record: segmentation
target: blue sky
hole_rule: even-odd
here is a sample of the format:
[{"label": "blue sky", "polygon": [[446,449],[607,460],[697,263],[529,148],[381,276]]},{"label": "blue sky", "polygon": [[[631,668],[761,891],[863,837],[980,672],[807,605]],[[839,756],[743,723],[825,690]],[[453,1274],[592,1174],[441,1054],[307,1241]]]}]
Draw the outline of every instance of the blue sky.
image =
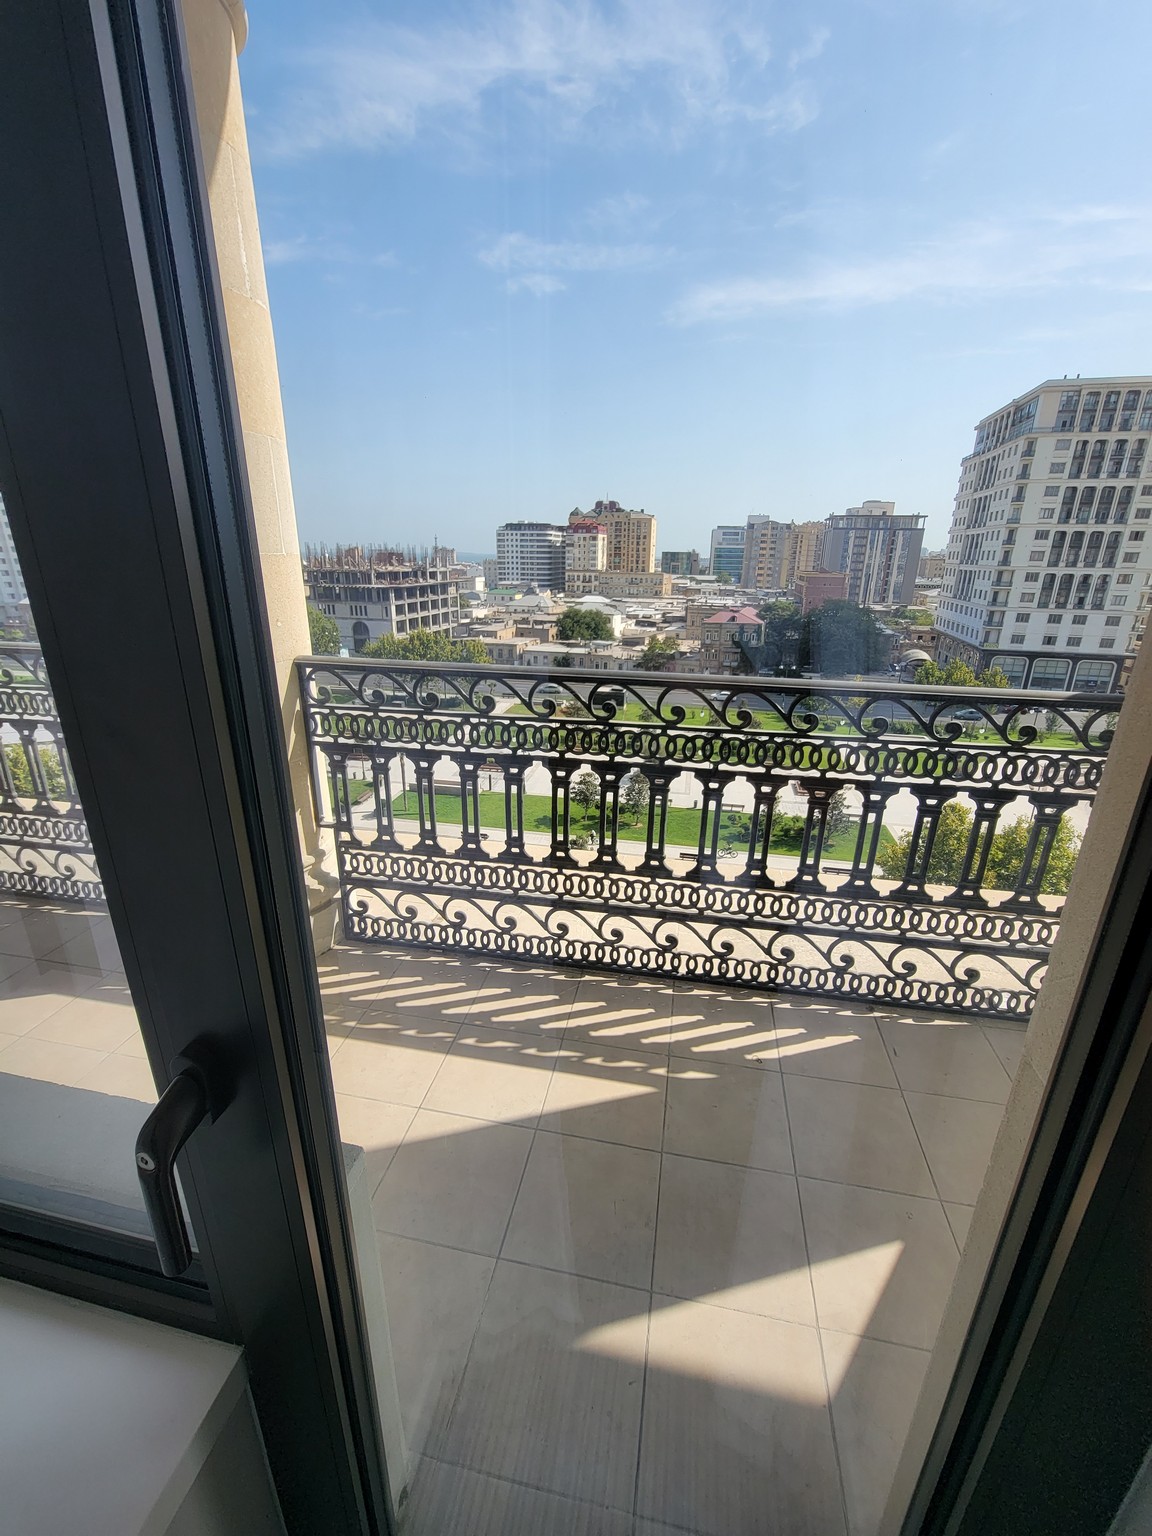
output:
[{"label": "blue sky", "polygon": [[1151,372],[1152,218],[1147,180],[1149,7],[1059,0],[879,0],[747,5],[721,0],[395,0],[249,0],[250,38],[241,62],[302,537],[494,548],[495,525],[517,517],[556,520],[603,495],[657,514],[661,548],[706,547],[711,526],[757,513],[804,520],[876,497],[928,516],[929,543],[941,543],[975,420],[1048,376]]}]

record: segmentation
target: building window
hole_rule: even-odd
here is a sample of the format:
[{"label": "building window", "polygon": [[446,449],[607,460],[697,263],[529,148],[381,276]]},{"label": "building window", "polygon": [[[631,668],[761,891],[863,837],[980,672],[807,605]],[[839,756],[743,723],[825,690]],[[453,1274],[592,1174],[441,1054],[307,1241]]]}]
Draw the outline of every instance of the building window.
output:
[{"label": "building window", "polygon": [[1145,536],[1144,531],[1130,531],[1128,538],[1128,542],[1139,542],[1143,541]]},{"label": "building window", "polygon": [[1114,648],[1116,639],[1109,637],[1099,639],[1098,645],[1100,649],[1109,649]]},{"label": "building window", "polygon": [[1041,520],[1054,520],[1056,509],[1053,507],[1042,507],[1040,510],[1040,516]]},{"label": "building window", "polygon": [[1035,601],[1035,593],[1021,593],[1019,600],[1022,603],[1031,603]]},{"label": "building window", "polygon": [[1122,622],[1120,617],[1111,615],[1106,617],[1104,621],[1105,627],[1114,628],[1118,628]]},{"label": "building window", "polygon": [[[1026,583],[1030,583],[1039,581],[1039,572],[1026,572],[1023,579]],[[1043,556],[1041,551],[1040,557],[1042,560]]]},{"label": "building window", "polygon": [[1026,635],[1023,633],[1013,633],[1010,638],[1010,643],[1020,645],[1024,644],[1026,640]]},{"label": "building window", "polygon": [[1045,646],[1055,646],[1059,638],[1057,635],[1044,635],[1041,643]]},{"label": "building window", "polygon": [[1071,449],[1072,441],[1070,438],[1061,438],[1056,440],[1055,451],[1060,452],[1067,452]]},{"label": "building window", "polygon": [[1050,530],[1036,530],[1034,533],[1034,540],[1046,540],[1050,538]]},{"label": "building window", "polygon": [[[1070,663],[1066,660],[1054,659],[1037,659],[1033,664],[1030,686],[1037,688],[1061,688],[1066,685],[1070,669]],[[1056,637],[1050,637],[1055,644]]]},{"label": "building window", "polygon": [[1045,552],[1041,550],[1039,551],[1032,551],[1029,555],[1029,561],[1032,563],[1043,563],[1045,559]]},{"label": "building window", "polygon": [[1117,585],[1131,585],[1133,578],[1131,573],[1119,574],[1116,579]]},{"label": "building window", "polygon": [[1122,563],[1127,564],[1137,564],[1139,557],[1138,552],[1125,552],[1122,557]]},{"label": "building window", "polygon": [[1067,638],[1066,645],[1069,648],[1077,648],[1081,646],[1082,642],[1082,637],[1078,636],[1072,636]]},{"label": "building window", "polygon": [[1071,621],[1074,626],[1082,626],[1086,625],[1087,617],[1085,614],[1074,614]]},{"label": "building window", "polygon": [[1028,613],[1016,613],[1014,622],[1018,623],[1026,623],[1030,616]]},{"label": "building window", "polygon": [[[1066,468],[1066,461],[1057,461],[1050,463],[1048,474],[1053,475],[1062,475]],[[1052,488],[1052,494],[1055,494],[1057,488]]]},{"label": "building window", "polygon": [[1126,606],[1126,594],[1111,597],[1109,601],[1109,606],[1116,608]]},{"label": "building window", "polygon": [[1058,625],[1062,623],[1063,614],[1061,613],[1048,614],[1047,621],[1047,625]]}]

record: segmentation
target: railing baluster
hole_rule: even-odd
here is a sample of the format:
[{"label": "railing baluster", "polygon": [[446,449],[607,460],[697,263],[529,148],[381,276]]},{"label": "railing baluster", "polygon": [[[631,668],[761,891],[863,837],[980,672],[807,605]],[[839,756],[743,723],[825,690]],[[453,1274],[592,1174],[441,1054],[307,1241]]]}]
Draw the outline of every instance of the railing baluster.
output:
[{"label": "railing baluster", "polygon": [[941,815],[944,807],[953,797],[950,793],[929,789],[911,788],[917,802],[916,820],[913,828],[904,877],[890,895],[902,898],[923,898],[927,893],[929,867]]},{"label": "railing baluster", "polygon": [[401,846],[396,835],[391,774],[393,764],[397,762],[399,754],[387,749],[377,749],[371,756],[373,779],[373,798],[376,826],[376,834],[373,840],[373,847],[397,849]]},{"label": "railing baluster", "polygon": [[951,904],[985,907],[989,904],[983,893],[983,883],[1000,814],[1011,797],[1005,794],[985,792],[972,794],[975,810],[959,879],[953,893],[944,899]]},{"label": "railing baluster", "polygon": [[504,763],[505,805],[505,830],[506,842],[504,858],[512,862],[522,863],[527,861],[524,834],[524,778],[526,767],[524,761],[508,758]]},{"label": "railing baluster", "polygon": [[777,797],[784,782],[773,778],[757,779],[754,784],[754,802],[749,824],[748,847],[745,869],[742,878],[744,883],[767,889],[775,888],[775,883],[767,874],[767,864],[770,853],[772,820]]},{"label": "railing baluster", "polygon": [[694,775],[703,786],[697,861],[687,872],[688,877],[703,882],[713,882],[722,879],[718,867],[718,850],[725,780],[717,775],[706,771]]},{"label": "railing baluster", "polygon": [[571,851],[571,786],[574,770],[572,762],[565,757],[553,762],[550,767],[551,785],[551,846],[549,856],[550,862],[558,866],[575,866]]},{"label": "railing baluster", "polygon": [[415,847],[419,852],[440,853],[437,831],[434,774],[436,756],[419,753],[414,756],[415,788],[419,821],[419,835]]},{"label": "railing baluster", "polygon": [[827,816],[831,800],[839,786],[819,783],[805,783],[804,787],[807,791],[807,808],[796,875],[785,883],[785,889],[796,891],[821,891],[825,889],[821,876],[820,868],[826,832]]},{"label": "railing baluster", "polygon": [[470,754],[465,754],[458,762],[460,781],[461,811],[461,838],[459,852],[474,859],[484,857],[485,853],[482,843],[479,791],[479,777],[480,761]]},{"label": "railing baluster", "polygon": [[1062,816],[1067,807],[1067,801],[1053,797],[1035,796],[1033,800],[1034,814],[1014,891],[1003,905],[1010,908],[1042,910],[1041,893]]},{"label": "railing baluster", "polygon": [[897,791],[894,787],[875,784],[852,784],[861,795],[863,802],[850,873],[838,890],[860,895],[874,896],[879,895],[872,878],[880,847],[885,813],[888,802]]},{"label": "railing baluster", "polygon": [[601,869],[616,869],[620,867],[618,854],[620,800],[620,788],[627,769],[616,763],[605,763],[596,767],[601,785],[598,831],[598,848],[591,867]]},{"label": "railing baluster", "polygon": [[668,803],[671,784],[677,775],[669,770],[644,767],[643,771],[648,783],[649,793],[647,809],[646,840],[644,856],[639,867],[643,871],[655,874],[665,874],[669,872],[665,857],[667,834]]},{"label": "railing baluster", "polygon": [[352,820],[347,768],[347,751],[340,749],[329,749],[326,753],[329,769],[334,824],[338,830],[351,832]]}]

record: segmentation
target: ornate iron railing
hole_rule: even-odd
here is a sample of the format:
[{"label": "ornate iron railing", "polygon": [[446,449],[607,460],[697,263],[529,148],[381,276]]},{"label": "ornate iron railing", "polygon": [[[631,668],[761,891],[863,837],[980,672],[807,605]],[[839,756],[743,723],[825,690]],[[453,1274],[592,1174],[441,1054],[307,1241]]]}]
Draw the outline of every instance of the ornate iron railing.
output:
[{"label": "ornate iron railing", "polygon": [[[1056,930],[1070,842],[1062,818],[1085,813],[1099,782],[1120,697],[855,683],[563,672],[539,676],[489,667],[312,658],[298,664],[321,819],[335,828],[346,934],[361,940],[462,947],[583,966],[650,972],[1022,1019],[1032,1008]],[[1019,821],[1007,863],[997,840],[1009,821]]]},{"label": "ornate iron railing", "polygon": [[39,646],[26,643],[0,642],[0,889],[79,902],[103,899],[103,891]]}]

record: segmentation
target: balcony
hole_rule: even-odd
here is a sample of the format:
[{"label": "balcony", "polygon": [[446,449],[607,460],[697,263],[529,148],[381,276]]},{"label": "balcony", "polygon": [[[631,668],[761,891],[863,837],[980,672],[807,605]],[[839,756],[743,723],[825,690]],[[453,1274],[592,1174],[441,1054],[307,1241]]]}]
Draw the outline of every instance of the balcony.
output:
[{"label": "balcony", "polygon": [[[1087,816],[1108,747],[1116,697],[558,672],[547,679],[499,669],[310,659],[299,666],[318,802],[336,837],[345,938],[318,961],[342,1136],[364,1147],[406,1452],[405,1532],[542,1533],[725,1536],[740,1530],[862,1536],[875,1531],[952,1281],[1059,916],[1060,826]],[[51,702],[34,652],[8,657],[0,830],[1,1079],[36,1078],[130,1100],[153,1094]],[[1030,816],[1012,867],[994,844],[998,825],[1018,807]],[[957,846],[957,802],[971,817]]]}]

